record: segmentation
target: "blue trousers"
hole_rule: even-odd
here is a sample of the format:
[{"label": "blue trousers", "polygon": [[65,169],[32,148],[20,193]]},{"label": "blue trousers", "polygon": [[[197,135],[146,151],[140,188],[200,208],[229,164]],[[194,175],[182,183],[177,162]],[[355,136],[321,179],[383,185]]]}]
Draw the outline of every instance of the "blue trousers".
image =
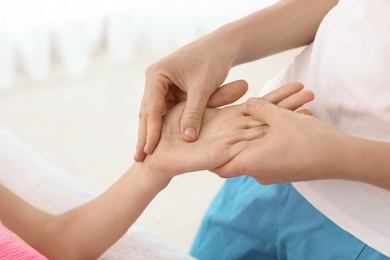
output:
[{"label": "blue trousers", "polygon": [[211,204],[202,222],[192,247],[190,254],[194,257],[201,260],[248,259],[264,260],[273,259],[290,259],[294,260],[309,259],[317,260],[326,259],[366,259],[370,260],[389,259],[339,227],[316,209],[296,191],[290,183],[264,186],[259,184],[252,178],[243,176],[226,180],[223,186]]}]

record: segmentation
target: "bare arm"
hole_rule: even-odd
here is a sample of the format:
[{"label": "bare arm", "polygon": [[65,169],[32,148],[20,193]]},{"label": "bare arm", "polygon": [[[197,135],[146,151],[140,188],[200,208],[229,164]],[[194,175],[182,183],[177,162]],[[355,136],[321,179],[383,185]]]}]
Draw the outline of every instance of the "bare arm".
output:
[{"label": "bare arm", "polygon": [[57,249],[52,251],[53,259],[95,259],[99,256],[122,236],[135,221],[147,206],[158,193],[168,185],[170,179],[158,179],[153,176],[147,166],[136,163],[112,186],[100,196],[90,202],[56,217],[47,227],[47,235],[51,244],[45,245],[45,250]]},{"label": "bare arm", "polygon": [[359,181],[368,183],[385,189],[390,190],[390,143],[384,142],[374,141],[356,137],[345,135],[340,135],[339,137],[334,139],[333,145],[341,148],[336,153],[329,151],[330,160],[335,167],[335,172],[339,174],[339,178]]},{"label": "bare arm", "polygon": [[100,255],[122,236],[134,222],[149,203],[168,183],[168,179],[152,179],[147,169],[139,164],[134,164],[118,181],[99,197],[81,206],[56,216],[49,214],[34,207],[23,200],[4,187],[0,184],[0,217],[5,225],[33,247],[50,259],[95,259]]},{"label": "bare arm", "polygon": [[320,23],[328,11],[336,4],[338,0],[283,0],[268,8],[263,9],[253,14],[224,26],[179,49],[148,67],[145,74],[145,88],[139,116],[139,131],[137,147],[137,151],[134,157],[136,161],[142,161],[147,154],[151,154],[157,145],[160,137],[162,122],[162,116],[168,107],[186,100],[186,106],[181,118],[180,127],[182,138],[187,141],[195,141],[200,133],[202,119],[204,110],[210,98],[224,82],[232,66],[262,58],[269,55],[310,43],[314,38]]},{"label": "bare arm", "polygon": [[285,182],[293,182],[323,179],[336,179],[353,180],[367,183],[390,190],[390,143],[369,140],[348,135],[335,131],[327,126],[317,118],[293,112],[280,108],[262,100],[252,98],[247,102],[249,113],[255,118],[262,122],[269,124],[270,130],[266,132],[266,138],[258,139],[230,162],[214,170],[218,174],[223,177],[232,177],[243,172],[253,177],[262,184],[269,184]]},{"label": "bare arm", "polygon": [[316,33],[321,22],[330,9],[337,4],[338,0],[282,0],[274,5],[259,11],[242,19],[226,25],[217,30],[214,37],[220,38],[225,40],[226,44],[232,51],[233,57],[233,65],[237,65],[259,59],[279,52],[308,44],[313,41]]},{"label": "bare arm", "polygon": [[[100,196],[83,205],[57,216],[51,215],[36,208],[21,199],[0,184],[0,218],[6,226],[17,234],[29,244],[50,259],[95,259],[106,250],[125,233],[155,196],[168,185],[169,181],[175,176],[184,172],[216,168],[228,162],[245,149],[252,140],[262,137],[263,127],[268,127],[249,116],[245,104],[217,109],[207,109],[204,118],[204,128],[197,142],[189,143],[184,141],[180,136],[179,124],[178,120],[184,108],[184,102],[172,108],[164,117],[164,121],[161,140],[154,153],[146,157],[143,163],[136,163],[112,186]],[[296,83],[278,89],[263,97],[267,100],[286,108],[294,110],[313,99],[313,93],[302,91],[303,85]]]}]

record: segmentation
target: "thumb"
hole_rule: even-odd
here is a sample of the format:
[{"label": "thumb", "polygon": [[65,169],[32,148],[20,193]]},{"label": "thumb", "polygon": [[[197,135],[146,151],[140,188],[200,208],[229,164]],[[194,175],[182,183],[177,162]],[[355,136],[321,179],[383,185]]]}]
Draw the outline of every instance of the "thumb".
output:
[{"label": "thumb", "polygon": [[266,101],[262,98],[252,98],[254,97],[247,99],[246,106],[248,111],[252,118],[256,119],[256,120],[269,125],[273,123],[275,119],[279,114],[284,112],[283,109],[267,101]]},{"label": "thumb", "polygon": [[189,93],[187,100],[181,119],[180,126],[182,138],[186,141],[191,142],[196,140],[199,134],[204,111],[210,96],[202,96],[202,93]]}]

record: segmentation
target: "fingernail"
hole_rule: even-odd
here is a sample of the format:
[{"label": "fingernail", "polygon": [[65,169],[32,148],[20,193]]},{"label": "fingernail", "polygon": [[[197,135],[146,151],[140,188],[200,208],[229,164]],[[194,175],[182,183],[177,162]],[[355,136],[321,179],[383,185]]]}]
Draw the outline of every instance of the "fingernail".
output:
[{"label": "fingernail", "polygon": [[253,105],[259,100],[257,99],[252,97],[248,99],[247,102],[248,105]]},{"label": "fingernail", "polygon": [[195,139],[196,137],[196,133],[195,129],[191,127],[187,127],[184,132],[184,135],[188,137],[188,138]]}]

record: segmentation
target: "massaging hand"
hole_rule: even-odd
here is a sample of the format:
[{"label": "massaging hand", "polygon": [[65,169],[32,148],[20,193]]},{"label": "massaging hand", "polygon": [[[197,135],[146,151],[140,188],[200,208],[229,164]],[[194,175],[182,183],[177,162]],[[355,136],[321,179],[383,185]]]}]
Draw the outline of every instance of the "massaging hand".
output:
[{"label": "massaging hand", "polygon": [[[160,141],[154,153],[146,157],[144,163],[151,167],[151,172],[159,172],[170,178],[181,173],[206,169],[213,169],[222,166],[240,154],[266,136],[269,127],[261,122],[250,116],[247,110],[246,104],[237,105],[221,108],[206,108],[202,122],[202,130],[196,142],[187,142],[183,140],[180,135],[180,127],[177,119],[185,108],[185,103],[181,103],[170,110],[164,117],[163,127]],[[294,110],[313,99],[313,93],[309,91],[302,91],[303,86],[298,83],[293,83],[280,88],[264,96],[264,99],[274,103],[281,107]]]},{"label": "massaging hand", "polygon": [[[178,117],[180,124],[179,132],[184,140],[189,141],[195,141],[200,133],[201,124],[204,110],[208,103],[210,98],[217,90],[225,80],[232,65],[232,61],[229,57],[229,53],[224,44],[219,44],[217,40],[210,41],[208,35],[194,42],[187,45],[152,65],[146,71],[145,88],[139,116],[139,127],[137,149],[134,159],[137,161],[142,161],[146,155],[153,152],[160,138],[160,134],[162,126],[162,117],[165,112],[175,105],[185,100],[187,101],[184,106],[182,115]],[[232,102],[222,104],[225,105]]]},{"label": "massaging hand", "polygon": [[259,183],[268,184],[327,178],[332,178],[326,170],[332,165],[327,165],[329,161],[324,155],[335,154],[334,141],[340,139],[341,134],[337,133],[326,126],[326,125],[316,118],[305,114],[308,112],[299,113],[278,107],[270,103],[260,99],[251,98],[247,102],[248,113],[256,120],[266,123],[269,127],[263,134],[262,138],[249,142],[248,147],[244,150],[231,161],[223,166],[212,171],[223,177],[231,177],[244,174],[254,177]]}]

